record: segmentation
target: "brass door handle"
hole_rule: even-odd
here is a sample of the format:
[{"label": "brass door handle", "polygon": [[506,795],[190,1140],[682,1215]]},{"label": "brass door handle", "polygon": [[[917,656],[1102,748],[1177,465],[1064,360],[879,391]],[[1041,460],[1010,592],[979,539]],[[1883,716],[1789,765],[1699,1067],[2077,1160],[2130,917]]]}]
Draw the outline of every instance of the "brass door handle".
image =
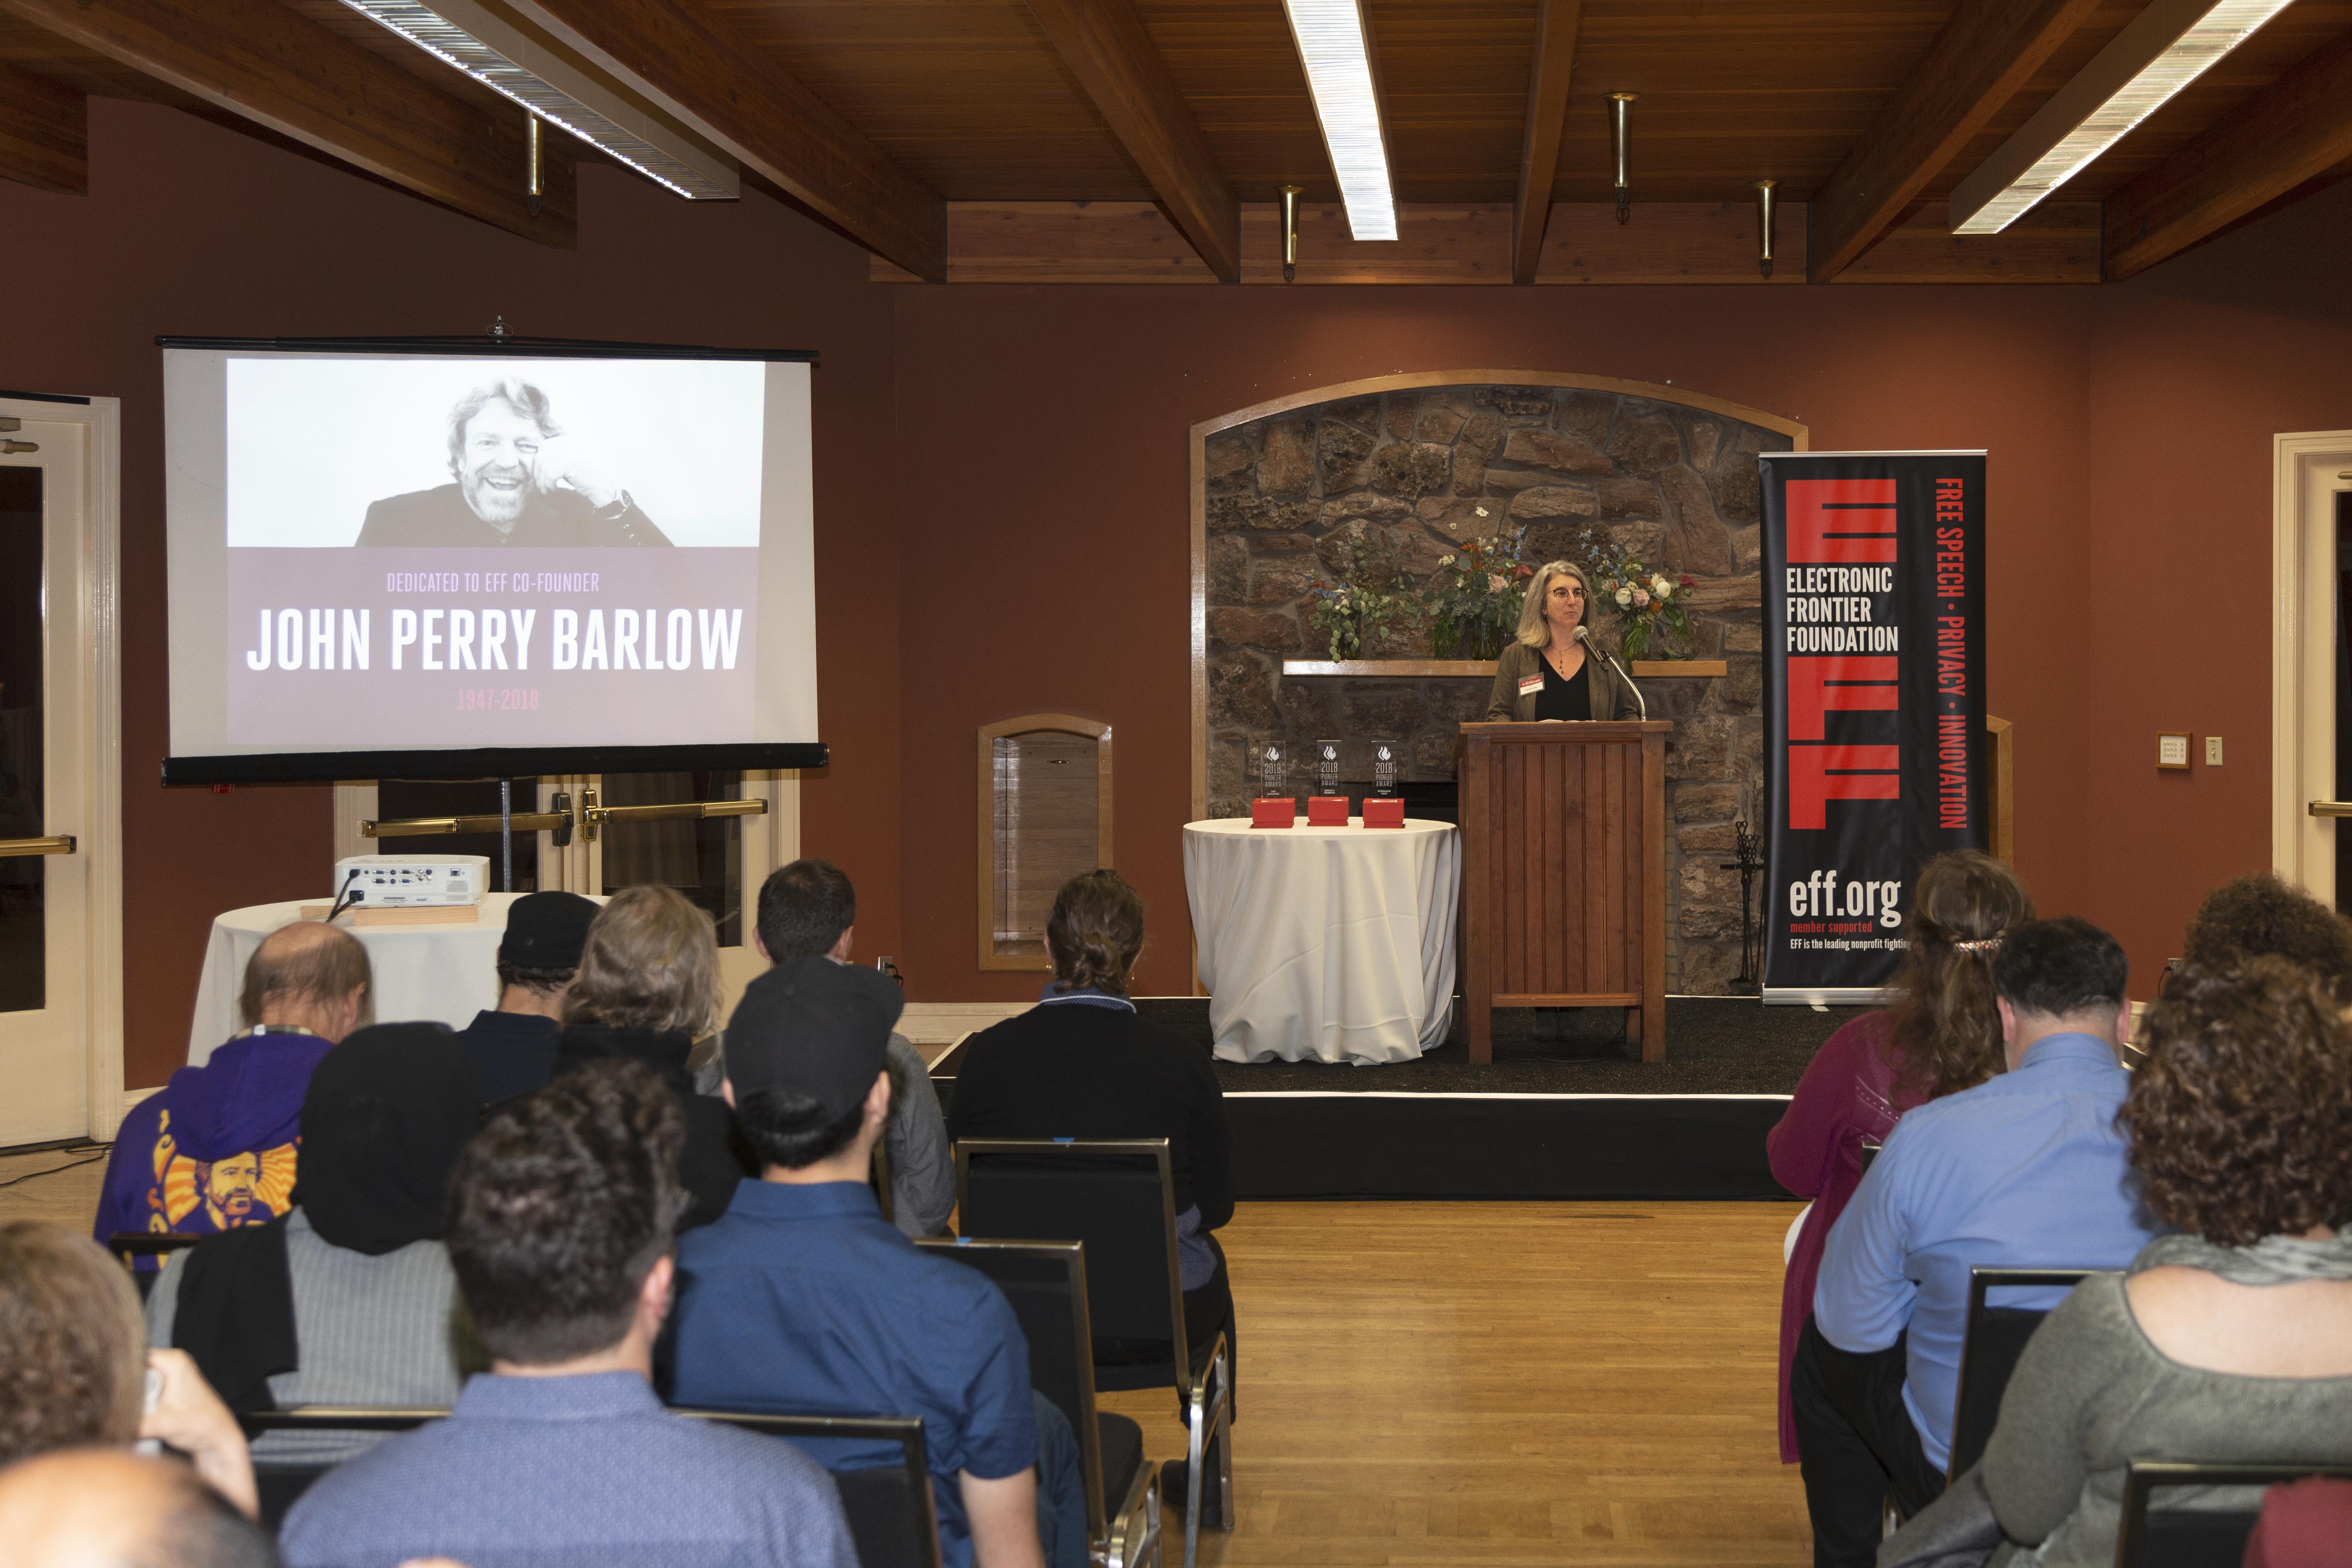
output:
[{"label": "brass door handle", "polygon": [[363,820],[359,824],[360,836],[370,838],[462,834],[498,834],[504,820],[517,832],[550,831],[557,847],[569,846],[575,823],[568,794],[558,793],[551,798],[552,810],[545,812],[515,812],[504,819],[495,814],[486,814],[400,819]]},{"label": "brass door handle", "polygon": [[615,806],[607,807],[590,805],[583,812],[583,819],[591,825],[635,821],[727,818],[767,814],[769,803],[764,799],[750,799]]},{"label": "brass door handle", "polygon": [[2323,818],[2335,817],[2352,817],[2352,802],[2315,800],[2308,803],[2307,811],[2311,816]]},{"label": "brass door handle", "polygon": [[73,835],[7,839],[0,839],[0,858],[55,855],[70,855],[78,852],[78,840]]}]

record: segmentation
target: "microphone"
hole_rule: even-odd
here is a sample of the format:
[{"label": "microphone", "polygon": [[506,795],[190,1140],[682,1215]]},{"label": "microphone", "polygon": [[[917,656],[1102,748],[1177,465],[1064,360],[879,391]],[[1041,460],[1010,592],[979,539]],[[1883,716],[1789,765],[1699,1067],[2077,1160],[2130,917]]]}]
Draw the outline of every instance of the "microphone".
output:
[{"label": "microphone", "polygon": [[1601,658],[1606,666],[1615,670],[1618,676],[1635,695],[1642,719],[1647,721],[1646,700],[1639,688],[1591,636],[1588,627],[1580,624],[1575,630],[1575,639],[1585,646],[1590,653]]}]

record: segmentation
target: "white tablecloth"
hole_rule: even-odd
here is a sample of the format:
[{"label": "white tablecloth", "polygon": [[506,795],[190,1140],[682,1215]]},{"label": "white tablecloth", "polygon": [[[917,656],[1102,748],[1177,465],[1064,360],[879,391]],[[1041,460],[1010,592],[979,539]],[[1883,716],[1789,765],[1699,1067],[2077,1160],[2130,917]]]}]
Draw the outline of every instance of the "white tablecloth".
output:
[{"label": "white tablecloth", "polygon": [[1184,829],[1184,865],[1201,981],[1211,992],[1210,1017],[1218,1058],[1236,1061],[1317,1059],[1371,1065],[1411,1059],[1442,1040],[1448,1026],[1454,973],[1459,873],[1458,835],[1452,825],[1409,819],[1402,829],[1325,828],[1254,829],[1245,818],[1189,823]]},{"label": "white tablecloth", "polygon": [[[373,1016],[379,1022],[437,1020],[460,1028],[471,1023],[477,1012],[497,1005],[496,952],[504,934],[507,909],[519,894],[487,894],[475,922],[407,926],[349,927],[367,948],[373,973]],[[329,904],[330,898],[258,905],[227,911],[215,918],[199,984],[189,1043],[188,1064],[199,1065],[243,1026],[237,1007],[246,964],[266,935],[299,919],[305,904]]]}]

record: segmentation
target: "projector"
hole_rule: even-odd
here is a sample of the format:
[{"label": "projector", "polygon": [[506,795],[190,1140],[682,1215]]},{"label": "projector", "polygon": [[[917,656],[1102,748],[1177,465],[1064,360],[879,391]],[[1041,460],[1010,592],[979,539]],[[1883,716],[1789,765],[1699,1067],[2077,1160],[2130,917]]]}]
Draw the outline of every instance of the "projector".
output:
[{"label": "projector", "polygon": [[345,858],[336,863],[334,886],[337,898],[354,909],[466,906],[479,903],[487,891],[488,858],[470,855],[372,855]]}]

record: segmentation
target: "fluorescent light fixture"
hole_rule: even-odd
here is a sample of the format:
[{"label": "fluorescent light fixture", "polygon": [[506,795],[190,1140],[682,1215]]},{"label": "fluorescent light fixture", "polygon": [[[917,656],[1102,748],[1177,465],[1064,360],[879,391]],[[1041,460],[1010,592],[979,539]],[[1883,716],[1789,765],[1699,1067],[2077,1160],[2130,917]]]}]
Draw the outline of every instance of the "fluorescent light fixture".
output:
[{"label": "fluorescent light fixture", "polygon": [[475,0],[342,0],[345,5],[546,121],[558,126],[681,196],[692,200],[732,200],[740,195],[740,174],[724,157],[700,147],[514,21]]},{"label": "fluorescent light fixture", "polygon": [[2281,11],[2291,0],[2152,0],[2145,10],[2022,127],[1954,190],[1948,210],[1953,234],[1997,234],[2076,174]]},{"label": "fluorescent light fixture", "polygon": [[1395,204],[1379,110],[1378,86],[1370,53],[1369,30],[1359,0],[1283,0],[1346,208],[1353,238],[1361,241],[1397,239]]}]

